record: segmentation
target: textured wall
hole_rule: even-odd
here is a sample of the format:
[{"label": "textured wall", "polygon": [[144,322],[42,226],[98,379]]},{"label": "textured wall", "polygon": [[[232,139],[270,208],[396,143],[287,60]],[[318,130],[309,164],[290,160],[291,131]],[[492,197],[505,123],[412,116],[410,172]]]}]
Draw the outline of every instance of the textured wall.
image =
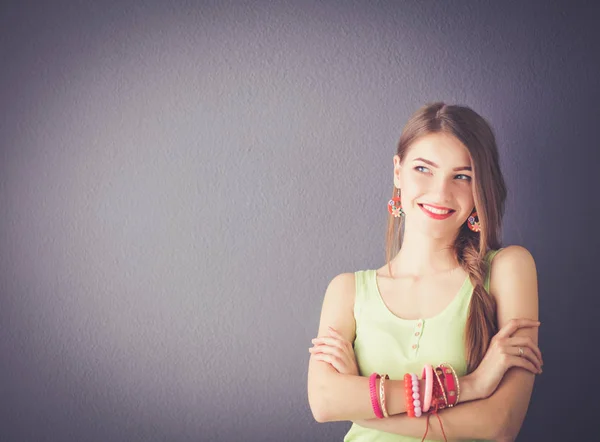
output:
[{"label": "textured wall", "polygon": [[266,441],[341,440],[349,423],[318,424],[312,419],[306,395],[307,350],[317,330],[322,297],[328,281],[338,273],[382,266],[387,201],[391,187],[392,157],[403,123],[418,106],[435,100],[470,105],[495,126],[509,192],[504,241],[529,247],[538,263],[542,325],[540,339],[545,361],[520,440],[567,440],[576,432],[592,432],[592,424],[576,407],[594,407],[580,376],[564,385],[564,374],[578,363],[592,364],[598,300],[596,285],[598,240],[592,215],[598,215],[597,122],[600,101],[597,51],[599,14],[591,2],[446,2],[354,1],[222,2],[10,2],[0,5],[0,439],[8,441]]}]

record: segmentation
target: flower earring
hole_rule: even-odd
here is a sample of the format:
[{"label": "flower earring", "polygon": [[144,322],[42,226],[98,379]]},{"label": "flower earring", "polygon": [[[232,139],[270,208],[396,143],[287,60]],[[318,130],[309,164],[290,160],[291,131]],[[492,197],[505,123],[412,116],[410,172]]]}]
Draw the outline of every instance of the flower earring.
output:
[{"label": "flower earring", "polygon": [[387,205],[388,211],[391,214],[395,217],[398,218],[405,215],[405,213],[402,208],[401,206],[400,189],[397,189],[397,194],[398,196],[393,197],[389,200]]},{"label": "flower earring", "polygon": [[476,211],[474,210],[470,216],[468,217],[467,224],[470,230],[474,232],[479,232],[481,231],[481,227],[478,216]]}]

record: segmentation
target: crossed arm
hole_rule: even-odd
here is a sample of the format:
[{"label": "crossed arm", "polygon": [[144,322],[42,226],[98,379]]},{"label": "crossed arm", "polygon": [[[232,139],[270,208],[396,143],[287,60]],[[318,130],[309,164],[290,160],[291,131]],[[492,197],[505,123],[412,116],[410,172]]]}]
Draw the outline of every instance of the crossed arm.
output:
[{"label": "crossed arm", "polygon": [[[512,368],[506,374],[497,390],[490,397],[461,404],[450,409],[446,409],[439,412],[440,419],[443,423],[444,432],[449,439],[465,439],[472,438],[501,441],[513,441],[518,433],[526,413],[532,389],[534,375],[521,368]],[[418,419],[410,418],[405,414],[398,414],[385,419],[372,419],[355,421],[358,425],[386,432],[416,437],[421,437],[426,431],[426,419],[422,418]],[[428,439],[437,440],[443,440],[442,429],[437,419],[432,417],[429,421]],[[528,388],[516,392],[520,394],[515,398],[514,385],[521,386]]]},{"label": "crossed arm", "polygon": [[[416,437],[424,435],[426,419],[407,418],[401,399],[389,404],[392,417],[374,420],[369,398],[368,378],[341,374],[328,363],[317,360],[312,355],[309,362],[308,385],[309,402],[315,419],[320,422],[350,420],[359,425],[387,432]],[[523,368],[515,367],[507,371],[497,389],[487,397],[462,403],[455,407],[439,412],[448,439],[476,438],[509,441],[514,440],[520,429],[529,404],[535,375]],[[499,252],[492,262],[490,292],[496,298],[498,322],[500,329],[512,318],[527,318],[538,320],[537,274],[534,261],[529,252],[521,246],[510,246]],[[325,295],[318,336],[325,336],[329,325],[334,326],[345,339],[353,343],[355,336],[355,325],[353,317],[353,299],[347,293],[354,293],[354,274],[342,274],[332,280]],[[428,438],[441,440],[443,436],[437,419],[430,419]],[[391,388],[389,398],[401,398],[402,381],[392,381],[386,384],[386,389]],[[513,336],[530,337],[537,346],[537,328],[520,328]],[[468,376],[460,380],[466,386],[472,381]]]}]

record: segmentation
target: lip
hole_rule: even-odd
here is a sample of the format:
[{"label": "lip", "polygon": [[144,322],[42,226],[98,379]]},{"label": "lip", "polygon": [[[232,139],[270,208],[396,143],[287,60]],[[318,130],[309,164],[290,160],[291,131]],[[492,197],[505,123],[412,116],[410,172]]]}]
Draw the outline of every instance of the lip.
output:
[{"label": "lip", "polygon": [[438,209],[445,210],[450,210],[450,212],[446,214],[435,214],[431,212],[424,208],[422,204],[418,204],[421,209],[425,214],[431,218],[438,220],[443,220],[449,218],[455,212],[453,209],[449,209],[431,205],[431,207],[440,208]]},{"label": "lip", "polygon": [[453,211],[453,209],[447,207],[439,206],[427,203],[421,203],[418,205],[427,205],[437,209],[444,210],[448,210]]}]

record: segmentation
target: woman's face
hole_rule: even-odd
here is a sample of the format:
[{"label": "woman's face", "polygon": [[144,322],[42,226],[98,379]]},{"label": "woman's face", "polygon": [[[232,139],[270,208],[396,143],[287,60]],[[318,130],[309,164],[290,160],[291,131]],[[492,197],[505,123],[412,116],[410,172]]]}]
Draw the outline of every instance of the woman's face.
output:
[{"label": "woman's face", "polygon": [[406,215],[406,223],[412,229],[422,230],[435,237],[441,237],[456,233],[474,209],[474,200],[472,186],[473,175],[470,155],[466,147],[456,137],[443,133],[434,133],[419,138],[410,145],[402,165],[398,156],[394,155],[394,180],[396,187],[401,189],[401,203]]}]

